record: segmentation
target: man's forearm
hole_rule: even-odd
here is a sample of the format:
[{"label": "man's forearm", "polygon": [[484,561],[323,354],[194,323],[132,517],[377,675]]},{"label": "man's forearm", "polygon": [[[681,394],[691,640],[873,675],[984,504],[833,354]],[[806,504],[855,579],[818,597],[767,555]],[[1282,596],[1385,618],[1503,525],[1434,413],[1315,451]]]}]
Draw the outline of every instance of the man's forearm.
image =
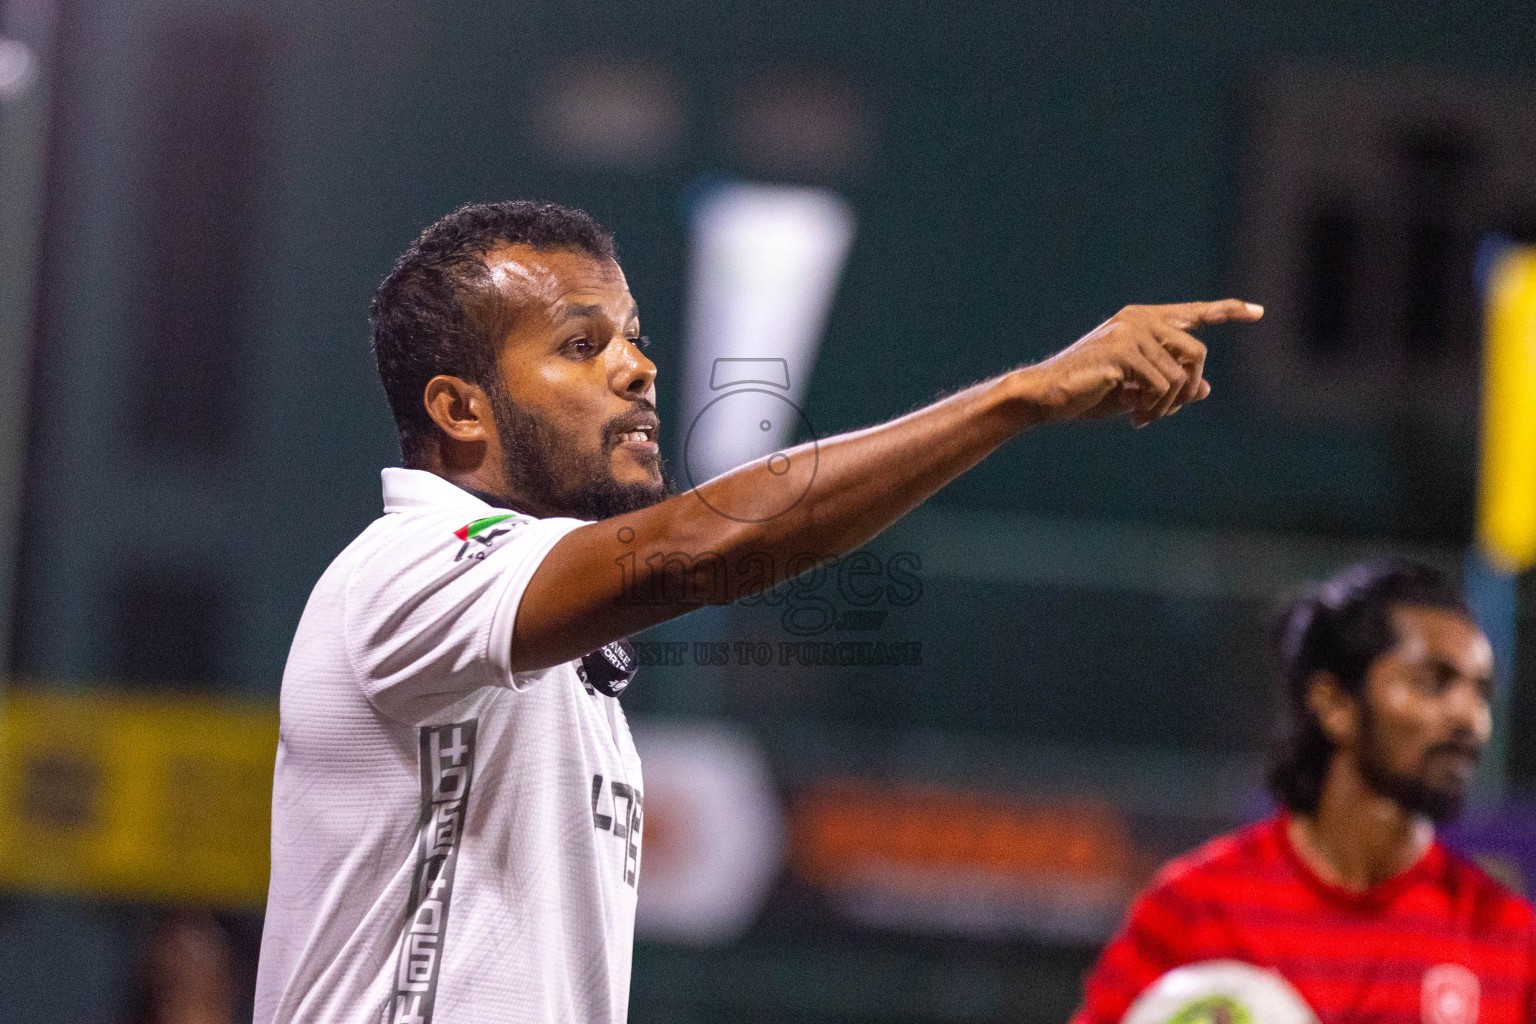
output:
[{"label": "man's forearm", "polygon": [[[652,507],[576,530],[550,553],[544,567],[561,572],[565,560],[588,567],[586,572],[560,574],[565,581],[561,603],[576,614],[567,619],[559,649],[530,660],[547,663],[558,661],[710,603],[728,603],[771,586],[862,544],[980,461],[1030,423],[1030,409],[1011,374],[979,384],[887,423],[799,446],[740,467]],[[532,630],[520,614],[518,628],[526,638]],[[585,621],[592,625],[578,632],[571,627]],[[534,654],[523,644],[517,654]]]},{"label": "man's forearm", "polygon": [[574,530],[551,550],[526,590],[514,630],[513,665],[521,671],[557,663],[706,604],[730,602],[773,585],[864,543],[1034,422],[1129,413],[1141,426],[1209,393],[1202,376],[1205,348],[1184,329],[1231,319],[1256,319],[1262,311],[1234,300],[1155,307],[1128,307],[1073,345],[1040,364],[1015,370],[887,423],[802,446],[747,464],[653,507]]},{"label": "man's forearm", "polygon": [[718,553],[728,562],[759,553],[781,566],[794,559],[835,557],[865,542],[979,462],[1030,423],[1029,408],[1010,374],[981,383],[890,422],[791,448],[781,454],[744,465],[634,517],[637,545],[646,535],[639,521],[656,525],[652,549]]}]

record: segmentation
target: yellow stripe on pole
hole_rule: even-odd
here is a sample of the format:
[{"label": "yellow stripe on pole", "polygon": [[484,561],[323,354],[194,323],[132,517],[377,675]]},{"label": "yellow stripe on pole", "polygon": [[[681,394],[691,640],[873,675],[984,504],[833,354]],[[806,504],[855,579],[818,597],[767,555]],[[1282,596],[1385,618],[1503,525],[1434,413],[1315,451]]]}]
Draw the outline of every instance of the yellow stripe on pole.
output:
[{"label": "yellow stripe on pole", "polygon": [[1490,275],[1486,299],[1482,451],[1477,538],[1491,564],[1514,573],[1536,566],[1536,247],[1511,246],[1497,258]]}]

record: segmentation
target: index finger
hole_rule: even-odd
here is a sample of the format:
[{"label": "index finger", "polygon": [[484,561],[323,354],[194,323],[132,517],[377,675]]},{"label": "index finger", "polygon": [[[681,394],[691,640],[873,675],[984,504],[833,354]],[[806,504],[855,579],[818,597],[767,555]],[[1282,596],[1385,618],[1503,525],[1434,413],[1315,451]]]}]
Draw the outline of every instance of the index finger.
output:
[{"label": "index finger", "polygon": [[1184,331],[1200,326],[1223,323],[1230,321],[1257,321],[1264,313],[1263,307],[1257,304],[1235,299],[1228,299],[1212,302],[1194,302],[1169,305],[1160,308],[1167,311],[1167,323]]}]

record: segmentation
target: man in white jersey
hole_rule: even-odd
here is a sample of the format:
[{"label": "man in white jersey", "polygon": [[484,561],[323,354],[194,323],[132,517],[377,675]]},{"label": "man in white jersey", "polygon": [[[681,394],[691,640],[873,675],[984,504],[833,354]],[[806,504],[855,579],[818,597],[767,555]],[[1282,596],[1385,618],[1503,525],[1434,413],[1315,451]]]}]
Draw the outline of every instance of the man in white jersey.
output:
[{"label": "man in white jersey", "polygon": [[682,495],[672,495],[658,452],[653,364],[644,356],[637,311],[608,235],[585,214],[541,202],[467,206],[426,229],[380,286],[372,307],[374,352],[400,436],[404,468],[383,470],[384,514],[341,554],[313,589],[284,672],[272,829],[272,873],[256,997],[255,1024],[621,1024],[626,1018],[644,803],[641,771],[617,697],[634,671],[625,636],[708,603],[727,603],[857,547],[1028,426],[1126,412],[1141,426],[1207,395],[1203,345],[1186,332],[1202,324],[1258,318],[1260,308],[1236,301],[1127,308],[1053,358],[1003,374],[894,421],[747,464]]}]

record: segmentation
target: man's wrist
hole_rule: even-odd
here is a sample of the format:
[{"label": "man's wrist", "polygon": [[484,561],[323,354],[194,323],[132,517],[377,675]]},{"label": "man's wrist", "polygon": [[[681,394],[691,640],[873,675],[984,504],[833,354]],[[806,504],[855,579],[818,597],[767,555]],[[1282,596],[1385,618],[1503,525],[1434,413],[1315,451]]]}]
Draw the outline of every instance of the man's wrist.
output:
[{"label": "man's wrist", "polygon": [[1009,418],[1010,424],[1016,432],[1038,425],[1046,419],[1042,398],[1042,385],[1040,367],[1036,365],[1018,367],[997,379],[1001,406]]}]

